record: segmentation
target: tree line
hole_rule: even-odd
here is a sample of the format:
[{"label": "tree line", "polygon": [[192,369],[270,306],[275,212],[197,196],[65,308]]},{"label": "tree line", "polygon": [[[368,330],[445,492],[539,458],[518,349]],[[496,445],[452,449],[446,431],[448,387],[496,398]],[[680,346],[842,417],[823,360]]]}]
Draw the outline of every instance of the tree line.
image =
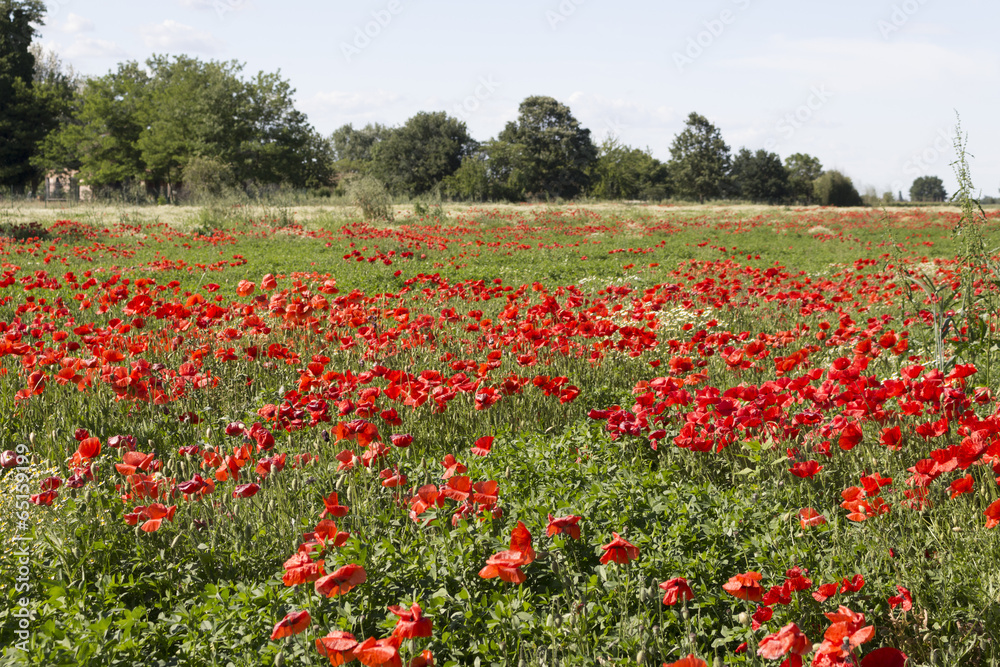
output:
[{"label": "tree line", "polygon": [[[611,135],[598,144],[567,106],[550,97],[532,96],[521,102],[518,115],[496,137],[480,143],[471,136],[464,122],[443,112],[420,112],[396,128],[374,123],[358,129],[346,124],[327,137],[321,136],[294,105],[294,88],[277,72],[247,76],[239,62],[202,61],[188,56],[154,56],[142,64],[129,60],[101,77],[81,78],[32,43],[45,12],[41,0],[0,0],[0,186],[23,192],[36,192],[45,175],[72,173],[92,188],[113,190],[142,184],[148,192],[175,201],[179,193],[218,195],[228,191],[280,187],[312,190],[322,194],[343,193],[352,181],[374,179],[392,195],[411,197],[430,195],[465,201],[565,200],[586,197],[613,200],[693,200],[732,199],[763,203],[858,205],[863,201],[850,179],[836,170],[825,171],[817,158],[800,152],[783,159],[773,152],[743,148],[732,154],[719,129],[703,116],[692,112],[670,146],[670,160],[663,162]],[[939,178],[921,176],[911,189],[911,199],[944,200],[945,194]]]}]

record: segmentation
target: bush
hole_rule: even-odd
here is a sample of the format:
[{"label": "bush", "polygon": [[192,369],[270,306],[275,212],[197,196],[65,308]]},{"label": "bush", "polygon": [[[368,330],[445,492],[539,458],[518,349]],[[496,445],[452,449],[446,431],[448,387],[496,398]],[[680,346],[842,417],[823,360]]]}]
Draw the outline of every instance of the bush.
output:
[{"label": "bush", "polygon": [[183,172],[183,197],[191,201],[202,202],[209,199],[216,199],[231,194],[235,183],[235,179],[230,167],[217,159],[197,156],[189,161]]},{"label": "bush", "polygon": [[372,176],[364,176],[350,182],[347,188],[347,195],[350,201],[361,210],[363,216],[366,221],[382,221],[391,222],[394,218],[391,198],[382,182]]},{"label": "bush", "polygon": [[863,202],[860,195],[854,186],[850,178],[837,171],[827,171],[814,181],[814,197],[821,206],[861,206]]}]

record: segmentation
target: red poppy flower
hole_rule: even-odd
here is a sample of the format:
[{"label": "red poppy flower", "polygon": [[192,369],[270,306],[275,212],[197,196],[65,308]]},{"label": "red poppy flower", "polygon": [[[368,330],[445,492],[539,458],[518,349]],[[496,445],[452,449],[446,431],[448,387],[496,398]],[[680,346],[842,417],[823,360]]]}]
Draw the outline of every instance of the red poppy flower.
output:
[{"label": "red poppy flower", "polygon": [[454,455],[448,454],[441,463],[445,468],[445,472],[442,476],[442,480],[447,480],[456,474],[460,474],[467,471],[467,467],[455,459]]},{"label": "red poppy flower", "polygon": [[777,632],[767,636],[760,642],[758,654],[766,659],[775,660],[789,653],[795,656],[801,656],[811,652],[812,646],[807,637],[798,627],[795,623],[790,623]]},{"label": "red poppy flower", "polygon": [[547,535],[550,537],[562,533],[566,533],[573,539],[580,539],[580,528],[578,524],[581,519],[580,516],[553,517],[552,515],[548,515]]},{"label": "red poppy flower", "polygon": [[600,546],[606,552],[601,556],[600,561],[603,565],[613,561],[620,564],[625,564],[639,557],[639,549],[623,538],[618,534],[613,532],[613,540],[609,544]]},{"label": "red poppy flower", "polygon": [[838,444],[841,449],[847,451],[853,449],[856,445],[860,443],[863,438],[863,434],[858,424],[852,422],[845,426],[839,435]]},{"label": "red poppy flower", "polygon": [[801,478],[811,478],[824,468],[815,460],[807,460],[809,461],[799,462],[796,463],[788,470],[794,475]]},{"label": "red poppy flower", "polygon": [[896,587],[899,593],[897,596],[890,596],[887,600],[891,609],[895,609],[897,606],[901,606],[903,611],[908,611],[912,609],[912,597],[910,591],[904,587],[897,585]]},{"label": "red poppy flower", "polygon": [[260,486],[255,483],[249,483],[247,484],[237,485],[234,489],[232,496],[235,498],[249,498],[255,495],[260,490]]},{"label": "red poppy flower", "polygon": [[520,570],[520,566],[528,564],[525,555],[519,551],[505,550],[492,555],[488,559],[486,565],[477,573],[480,577],[486,579],[498,577],[509,583],[520,584],[526,580],[526,575]]},{"label": "red poppy flower", "polygon": [[693,654],[689,654],[689,655],[677,661],[670,663],[664,663],[664,667],[707,667],[707,663],[705,661],[698,658]]},{"label": "red poppy flower", "polygon": [[345,594],[357,586],[365,582],[367,578],[366,572],[362,566],[354,564],[348,564],[325,576],[316,580],[314,585],[316,592],[328,598]]},{"label": "red poppy flower", "polygon": [[765,605],[766,606],[758,606],[751,618],[752,622],[751,628],[755,631],[759,629],[762,625],[771,619],[773,615],[773,608]]},{"label": "red poppy flower", "polygon": [[865,618],[864,614],[854,612],[841,604],[837,612],[826,613],[825,616],[831,621],[831,625],[824,634],[824,643],[836,647],[842,647],[846,641],[852,650],[871,639],[876,634],[873,625],[865,626]]},{"label": "red poppy flower", "polygon": [[298,552],[285,561],[283,566],[286,571],[283,577],[284,586],[292,586],[304,583],[314,582],[324,576],[324,560],[314,561],[306,553]]},{"label": "red poppy flower", "polygon": [[800,519],[800,524],[802,528],[806,528],[825,524],[826,522],[825,516],[820,514],[814,509],[810,507],[800,509],[799,513]]},{"label": "red poppy flower", "polygon": [[356,646],[353,651],[358,660],[367,667],[402,667],[401,659],[398,649],[400,641],[398,637],[393,636],[377,640],[371,637]]},{"label": "red poppy flower", "polygon": [[402,448],[409,447],[413,440],[412,434],[392,434],[390,437],[390,441],[395,447]]},{"label": "red poppy flower", "polygon": [[860,574],[855,574],[852,579],[843,578],[839,592],[841,593],[854,592],[858,592],[864,587],[865,583],[864,577]]},{"label": "red poppy flower", "polygon": [[871,652],[864,656],[861,661],[861,667],[904,667],[908,658],[906,654],[893,647],[882,647]]},{"label": "red poppy flower", "polygon": [[409,663],[408,667],[434,667],[433,653],[429,650],[423,650],[419,655],[414,657]]},{"label": "red poppy flower", "polygon": [[403,639],[412,639],[420,637],[430,637],[432,633],[432,620],[422,617],[422,608],[415,602],[409,609],[401,606],[391,606],[387,609],[399,618],[396,626],[393,631],[393,636]]},{"label": "red poppy flower", "polygon": [[523,554],[525,559],[526,564],[534,561],[536,555],[532,547],[532,537],[529,531],[520,520],[512,531],[510,543],[510,550],[519,552]]},{"label": "red poppy flower", "polygon": [[306,629],[310,623],[311,619],[307,609],[302,611],[292,612],[288,614],[274,626],[271,636],[271,641],[301,633]]},{"label": "red poppy flower", "polygon": [[823,602],[837,593],[840,587],[839,582],[835,582],[818,586],[817,590],[812,593],[812,597],[819,602]]},{"label": "red poppy flower", "polygon": [[349,507],[340,505],[338,499],[338,492],[332,492],[329,496],[323,499],[325,508],[319,517],[322,519],[328,515],[339,518],[345,516],[349,513]]},{"label": "red poppy flower", "polygon": [[762,577],[761,573],[753,571],[732,576],[727,583],[722,586],[725,591],[737,598],[752,601],[760,602],[763,596],[763,591],[759,583]]},{"label": "red poppy flower", "polygon": [[494,438],[493,436],[484,436],[477,439],[472,448],[471,453],[478,456],[485,456],[489,454]]},{"label": "red poppy flower", "polygon": [[659,584],[660,588],[665,591],[663,602],[664,605],[673,606],[680,600],[693,600],[693,592],[685,578],[677,577]]},{"label": "red poppy flower", "polygon": [[332,666],[337,666],[349,663],[355,659],[354,649],[359,645],[354,636],[347,632],[334,630],[324,637],[316,639],[316,648],[321,655],[328,658]]},{"label": "red poppy flower", "polygon": [[31,495],[29,498],[29,502],[41,506],[51,506],[52,502],[58,497],[57,491],[48,491],[40,494]]},{"label": "red poppy flower", "polygon": [[89,459],[94,458],[100,454],[101,450],[101,442],[95,437],[88,437],[81,441],[77,450],[80,456],[85,459]]},{"label": "red poppy flower", "polygon": [[971,474],[967,474],[965,477],[953,481],[949,486],[951,493],[951,498],[953,499],[959,495],[973,492],[973,479]]}]

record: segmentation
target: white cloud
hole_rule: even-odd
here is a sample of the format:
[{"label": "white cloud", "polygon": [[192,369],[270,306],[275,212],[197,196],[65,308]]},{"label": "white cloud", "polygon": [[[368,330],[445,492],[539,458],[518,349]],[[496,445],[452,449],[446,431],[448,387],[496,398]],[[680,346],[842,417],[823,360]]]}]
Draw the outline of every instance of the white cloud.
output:
[{"label": "white cloud", "polygon": [[56,49],[65,59],[90,58],[124,58],[128,56],[127,52],[112,41],[87,37],[78,37],[66,50]]},{"label": "white cloud", "polygon": [[[599,142],[611,135],[621,137],[626,143],[630,140],[648,141],[645,137],[651,136],[649,130],[670,125],[680,117],[672,107],[651,105],[630,99],[614,98],[578,91],[571,94],[565,102],[582,125],[590,129],[594,141]],[[645,145],[635,147],[646,148]]]},{"label": "white cloud", "polygon": [[922,41],[841,39],[827,38],[804,40],[788,40],[778,37],[763,45],[758,55],[747,55],[720,63],[728,67],[748,70],[755,77],[775,76],[779,73],[805,76],[810,81],[822,81],[838,91],[884,93],[887,85],[898,88],[910,85],[929,86],[937,84],[951,85],[958,76],[980,81],[995,78],[1000,70],[1000,60],[996,54],[963,52]]},{"label": "white cloud", "polygon": [[140,34],[147,48],[166,51],[189,51],[207,53],[214,53],[220,50],[220,44],[211,33],[171,20],[166,20],[159,24],[140,27]]},{"label": "white cloud", "polygon": [[231,12],[248,8],[250,5],[250,0],[178,0],[180,5],[185,8],[197,10],[212,11],[216,12],[220,18]]},{"label": "white cloud", "polygon": [[400,94],[382,90],[363,92],[334,91],[318,93],[314,98],[311,105],[326,112],[350,113],[348,114],[371,112],[385,106],[395,104],[403,99]]},{"label": "white cloud", "polygon": [[65,22],[56,28],[62,32],[69,33],[91,32],[95,29],[93,22],[74,13],[70,13]]}]

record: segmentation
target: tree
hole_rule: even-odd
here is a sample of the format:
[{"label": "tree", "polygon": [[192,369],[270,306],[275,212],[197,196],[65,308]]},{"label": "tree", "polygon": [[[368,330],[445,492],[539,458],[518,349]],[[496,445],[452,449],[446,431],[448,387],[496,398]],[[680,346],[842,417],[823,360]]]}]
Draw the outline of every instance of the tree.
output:
[{"label": "tree", "polygon": [[609,136],[601,145],[597,159],[591,171],[591,195],[598,198],[623,200],[634,199],[664,199],[668,196],[666,167],[647,152],[625,146],[616,136]]},{"label": "tree", "polygon": [[449,116],[444,112],[420,112],[372,148],[371,172],[384,182],[390,191],[414,196],[429,192],[444,179],[458,170],[464,157],[476,147],[476,143],[468,133],[465,123]]},{"label": "tree", "polygon": [[[518,186],[524,188],[518,196],[572,198],[581,193],[588,185],[588,170],[597,158],[597,149],[592,142],[589,129],[582,128],[567,106],[550,97],[532,96],[520,103],[518,121],[509,122],[498,136],[494,147],[497,154],[503,153],[510,163],[502,168],[517,176]],[[504,178],[509,186],[514,185],[514,180]]]},{"label": "tree", "polygon": [[52,114],[47,104],[36,96],[34,83],[35,59],[30,47],[36,33],[34,25],[42,24],[45,8],[41,0],[0,0],[0,186],[19,188],[36,185],[39,178],[37,171],[30,163],[38,142],[52,124]]},{"label": "tree", "polygon": [[915,179],[910,189],[910,197],[911,201],[929,202],[942,202],[946,200],[947,194],[942,181],[939,177],[933,176],[922,176]]},{"label": "tree", "polygon": [[389,136],[393,130],[386,126],[376,123],[356,130],[352,124],[346,124],[333,132],[330,139],[332,146],[333,157],[336,162],[338,172],[364,172],[369,167],[372,160],[372,152],[375,146]]},{"label": "tree", "polygon": [[731,178],[734,193],[738,198],[754,202],[777,203],[785,199],[789,192],[788,173],[779,156],[761,149],[754,153],[743,147],[732,161]]},{"label": "tree", "polygon": [[119,63],[117,70],[100,77],[87,80],[74,101],[70,119],[48,135],[42,143],[39,161],[48,170],[63,171],[79,169],[81,180],[97,188],[111,186],[117,187],[146,178],[146,167],[138,142],[145,128],[144,121],[149,115],[147,108],[150,82],[150,78],[137,62]]},{"label": "tree", "polygon": [[797,153],[786,158],[785,165],[788,175],[790,196],[797,201],[804,204],[811,204],[814,198],[814,183],[823,173],[821,162],[818,158],[802,153]]},{"label": "tree", "polygon": [[277,74],[259,73],[254,79],[244,80],[240,63],[205,62],[185,56],[156,56],[147,61],[146,69],[133,62],[120,64],[117,71],[86,82],[77,98],[71,118],[43,141],[42,162],[49,168],[70,169],[79,167],[83,181],[91,185],[119,187],[142,180],[150,187],[166,186],[168,196],[183,182],[189,163],[198,157],[204,161],[190,172],[202,178],[210,165],[220,165],[226,178],[245,188],[274,184],[288,184],[294,187],[312,187],[330,183],[332,158],[329,143],[319,136],[293,104],[294,89]]},{"label": "tree", "polygon": [[814,197],[821,206],[859,206],[863,203],[860,195],[849,178],[838,171],[826,171],[814,183]]},{"label": "tree", "polygon": [[668,165],[675,193],[683,197],[697,198],[699,202],[704,202],[706,198],[721,196],[730,167],[730,150],[723,140],[719,129],[701,115],[692,112],[685,123],[686,129],[676,136],[670,148],[671,159]]}]

